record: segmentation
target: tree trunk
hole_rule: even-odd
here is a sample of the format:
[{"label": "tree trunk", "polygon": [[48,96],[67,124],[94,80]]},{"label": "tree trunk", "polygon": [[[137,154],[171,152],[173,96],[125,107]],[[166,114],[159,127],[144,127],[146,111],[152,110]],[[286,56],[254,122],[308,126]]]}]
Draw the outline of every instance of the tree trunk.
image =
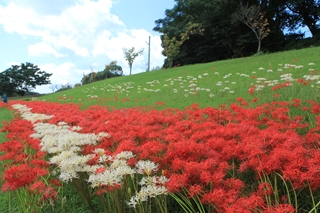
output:
[{"label": "tree trunk", "polygon": [[315,24],[314,21],[311,17],[305,16],[307,17],[303,17],[303,23],[307,25],[306,26],[309,28],[311,35],[312,33],[312,38],[315,35],[317,35],[319,31],[316,26],[316,22]]},{"label": "tree trunk", "polygon": [[311,5],[314,3],[307,3],[302,1],[301,3],[297,5],[297,9],[302,18],[302,23],[306,25],[309,29],[312,35],[312,38],[315,34],[316,36],[319,32],[319,30],[317,27],[317,21],[320,20],[315,17],[318,17],[316,12],[315,14],[315,12],[316,8],[314,6],[316,5]]},{"label": "tree trunk", "polygon": [[132,68],[132,64],[129,64],[130,70],[130,74],[131,76]]},{"label": "tree trunk", "polygon": [[260,53],[261,45],[261,38],[259,38],[258,41],[258,46],[257,55],[261,54]]}]

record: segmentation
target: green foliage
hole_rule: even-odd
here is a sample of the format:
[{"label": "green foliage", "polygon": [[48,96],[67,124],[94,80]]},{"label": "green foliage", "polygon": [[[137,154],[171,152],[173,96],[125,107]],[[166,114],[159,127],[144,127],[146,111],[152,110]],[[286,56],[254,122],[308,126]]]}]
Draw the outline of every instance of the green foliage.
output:
[{"label": "green foliage", "polygon": [[185,32],[184,32],[179,35],[179,39],[178,39],[174,36],[170,39],[168,35],[166,34],[163,35],[162,38],[163,55],[167,56],[167,66],[164,66],[170,68],[172,67],[173,59],[178,55],[180,51],[180,47],[183,43],[189,39],[191,35],[200,34],[198,35],[203,35],[203,33],[204,29],[198,24],[189,22],[186,27],[186,28]]},{"label": "green foliage", "polygon": [[[0,212],[16,212],[16,210],[17,206],[15,200],[13,200],[13,194],[12,194],[8,192],[0,192]],[[9,122],[13,117],[9,110],[8,111],[7,107],[0,107],[0,128],[1,130],[4,125],[3,121],[4,122],[7,121]],[[2,143],[6,141],[5,134],[4,132],[0,132],[0,143]],[[0,175],[3,174],[4,169],[3,165],[3,161],[1,161],[0,164]],[[1,186],[3,184],[3,180],[1,178],[0,183]]]},{"label": "green foliage", "polygon": [[113,61],[109,63],[111,64],[106,65],[104,70],[102,71],[97,72],[97,73],[93,71],[87,75],[84,75],[81,81],[82,85],[88,84],[93,82],[102,80],[115,77],[122,76],[123,74],[122,67],[118,65],[117,66],[117,61]]},{"label": "green foliage", "polygon": [[131,76],[132,69],[132,65],[136,57],[140,56],[141,54],[142,56],[143,50],[143,49],[138,50],[140,51],[135,52],[135,48],[133,47],[129,49],[125,48],[123,48],[123,53],[126,61],[127,61],[130,68],[130,74]]},{"label": "green foliage", "polygon": [[258,47],[257,54],[259,55],[261,47],[261,40],[267,36],[269,34],[270,30],[268,27],[269,24],[267,19],[263,16],[266,14],[261,12],[260,6],[254,6],[248,7],[248,3],[245,7],[242,3],[240,3],[239,8],[235,14],[235,15],[238,19],[249,27],[254,33],[259,42],[258,43]]},{"label": "green foliage", "polygon": [[278,4],[282,10],[280,14],[280,18],[283,26],[288,28],[292,31],[299,29],[301,27],[307,27],[310,31],[313,36],[319,35],[320,30],[320,26],[319,24],[320,18],[319,14],[320,4],[319,0],[310,0],[306,1],[296,0],[279,0]]},{"label": "green foliage", "polygon": [[50,84],[49,76],[53,75],[45,72],[46,71],[41,71],[37,66],[31,63],[27,62],[25,64],[21,63],[21,65],[14,65],[1,73],[0,74],[0,94],[6,94],[10,96],[17,94],[21,96],[25,95],[27,93],[32,91],[37,86],[43,85]]},{"label": "green foliage", "polygon": [[[7,108],[8,107],[2,108],[0,106],[0,128],[1,130],[3,126],[3,122],[8,121],[10,121],[12,118],[12,116],[10,112]],[[1,132],[0,133],[0,143],[1,143],[5,142],[6,138],[5,140],[5,133]]]},{"label": "green foliage", "polygon": [[[165,34],[171,39],[174,37],[178,40],[178,36],[183,32],[189,22],[198,23],[205,29],[203,37],[196,34],[192,36],[180,46],[180,51],[172,60],[172,66],[209,62],[214,61],[253,55],[256,51],[256,39],[252,31],[233,15],[239,8],[240,2],[254,8],[260,8],[260,12],[263,13],[263,18],[259,21],[268,35],[265,39],[262,51],[269,52],[275,52],[282,51],[286,44],[290,42],[285,35],[287,33],[286,29],[289,28],[294,30],[301,26],[306,26],[312,31],[319,32],[319,15],[314,15],[319,9],[319,1],[315,0],[311,1],[292,0],[288,1],[280,0],[281,1],[270,0],[266,1],[248,0],[244,1],[214,0],[175,0],[176,3],[172,9],[166,9],[164,18],[156,20],[154,30],[160,33]],[[261,40],[265,33],[257,33]],[[162,43],[164,44],[166,38],[162,36]],[[314,36],[320,33],[312,33]],[[167,60],[168,65],[171,59]]]},{"label": "green foliage", "polygon": [[[120,78],[113,78],[106,81],[100,81],[93,84],[81,86],[74,89],[51,95],[42,96],[41,99],[60,102],[72,102],[81,103],[84,108],[96,104],[118,108],[122,108],[142,106],[155,106],[155,102],[164,102],[166,106],[156,105],[159,109],[170,107],[182,109],[194,103],[198,103],[201,107],[212,106],[216,107],[224,103],[228,104],[233,102],[239,95],[249,101],[255,97],[259,99],[259,103],[273,101],[273,95],[278,91],[272,91],[270,87],[265,88],[265,90],[257,91],[253,96],[248,93],[251,84],[258,85],[257,78],[265,78],[268,80],[275,80],[279,79],[281,74],[288,72],[292,72],[295,79],[309,73],[308,69],[313,68],[319,70],[320,63],[319,59],[320,47],[315,47],[294,51],[290,51],[236,59],[193,65],[179,67],[129,76],[124,76]],[[312,87],[289,87],[283,95],[276,99],[286,101],[296,98],[300,98],[305,99],[310,98],[316,100],[320,98],[317,92],[320,89],[316,86]],[[192,92],[189,81],[193,81],[198,85],[193,88],[195,91],[197,87],[206,89],[197,91],[196,96],[188,92]],[[286,69],[282,67],[286,64],[304,65],[298,70],[293,67]],[[233,93],[223,89],[228,87],[235,92]],[[307,65],[312,62],[316,64],[312,68]],[[277,71],[278,68],[283,68],[282,72]],[[258,70],[262,66],[264,70]],[[200,74],[203,78],[198,78]],[[236,81],[236,85],[231,83]],[[67,98],[62,98],[63,94]],[[274,72],[268,72],[269,69]],[[205,72],[209,74],[204,76]],[[239,76],[245,75],[249,77]]]}]

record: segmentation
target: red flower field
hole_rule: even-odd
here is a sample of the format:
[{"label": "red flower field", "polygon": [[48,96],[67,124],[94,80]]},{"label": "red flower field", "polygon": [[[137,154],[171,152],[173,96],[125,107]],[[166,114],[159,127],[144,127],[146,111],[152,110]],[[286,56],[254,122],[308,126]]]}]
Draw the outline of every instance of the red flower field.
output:
[{"label": "red flower field", "polygon": [[[201,109],[194,105],[182,110],[169,108],[161,111],[150,108],[116,109],[94,106],[85,110],[80,110],[80,105],[39,102],[11,102],[10,108],[15,104],[22,104],[32,109],[30,112],[54,116],[41,122],[57,125],[63,121],[73,130],[82,134],[96,133],[108,133],[110,137],[103,137],[95,144],[83,144],[78,152],[82,155],[94,155],[97,148],[103,149],[106,155],[114,155],[124,152],[131,151],[135,156],[127,162],[132,165],[141,160],[149,160],[159,165],[158,173],[166,176],[169,180],[166,184],[169,193],[187,197],[189,199],[199,199],[208,212],[297,212],[307,212],[317,208],[320,184],[320,133],[320,104],[314,101],[304,102],[296,99],[291,102],[275,102],[256,105],[254,100],[251,104],[239,97],[235,103],[217,108],[208,107]],[[14,190],[24,187],[34,193],[41,191],[50,192],[51,197],[46,193],[42,194],[44,199],[53,199],[57,194],[52,192],[59,187],[57,179],[52,177],[52,182],[43,184],[41,178],[51,173],[52,169],[47,160],[51,155],[41,149],[41,138],[29,137],[35,133],[34,126],[37,122],[33,123],[18,116],[1,130],[7,133],[8,142],[0,144],[0,149],[3,154],[0,159],[7,161],[2,190]],[[93,157],[86,163],[91,166],[99,163],[97,158]],[[100,168],[97,173],[106,171]]]}]

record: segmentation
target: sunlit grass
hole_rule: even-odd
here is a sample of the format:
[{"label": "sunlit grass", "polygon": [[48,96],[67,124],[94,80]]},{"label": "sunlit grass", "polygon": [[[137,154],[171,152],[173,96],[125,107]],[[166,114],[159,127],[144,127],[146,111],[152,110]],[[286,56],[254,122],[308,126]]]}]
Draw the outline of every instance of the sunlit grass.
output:
[{"label": "sunlit grass", "polygon": [[[242,97],[248,100],[256,98],[261,102],[268,102],[273,101],[274,97],[278,92],[271,90],[272,86],[280,84],[287,81],[292,81],[292,87],[284,91],[284,95],[279,96],[278,100],[286,100],[296,98],[306,99],[311,98],[315,100],[319,100],[319,76],[316,70],[320,70],[320,62],[318,56],[320,53],[320,47],[277,53],[208,63],[178,67],[170,69],[138,74],[130,76],[119,77],[97,82],[54,94],[41,97],[41,99],[49,101],[68,102],[80,103],[85,107],[96,104],[118,108],[134,107],[139,106],[151,106],[160,101],[166,103],[158,108],[164,107],[183,108],[197,102],[201,107],[212,106],[216,107],[222,104],[230,104],[238,97]],[[297,86],[296,80],[300,78],[308,81],[308,85],[297,89],[293,89]],[[247,93],[252,85],[255,85],[255,91],[254,95]]]},{"label": "sunlit grass", "polygon": [[[6,107],[4,108],[0,108],[0,130],[3,126],[3,122],[6,121],[10,121],[12,118],[12,116],[8,109]],[[5,133],[0,132],[0,143],[1,143],[5,141]]]}]

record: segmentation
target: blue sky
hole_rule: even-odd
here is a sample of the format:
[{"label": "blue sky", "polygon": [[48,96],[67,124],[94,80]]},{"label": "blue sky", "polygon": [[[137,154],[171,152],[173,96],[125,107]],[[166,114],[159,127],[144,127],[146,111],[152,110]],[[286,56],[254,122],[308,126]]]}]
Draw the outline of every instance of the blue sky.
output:
[{"label": "blue sky", "polygon": [[[83,75],[89,73],[92,69],[96,71],[102,71],[106,65],[115,59],[123,69],[125,74],[129,75],[129,67],[123,56],[122,49],[134,47],[138,50],[144,47],[144,54],[134,60],[132,74],[143,72],[147,69],[148,55],[148,39],[151,35],[151,69],[163,64],[164,57],[161,53],[162,49],[159,33],[152,31],[156,19],[164,18],[166,9],[171,9],[175,4],[174,0],[70,0],[56,0],[52,1],[42,0],[0,0],[0,72],[14,65],[27,62],[35,63],[40,69],[53,74],[50,79],[52,84],[60,85],[69,83],[73,85],[80,82]],[[49,85],[38,87],[35,91],[43,93],[51,92]]]}]

